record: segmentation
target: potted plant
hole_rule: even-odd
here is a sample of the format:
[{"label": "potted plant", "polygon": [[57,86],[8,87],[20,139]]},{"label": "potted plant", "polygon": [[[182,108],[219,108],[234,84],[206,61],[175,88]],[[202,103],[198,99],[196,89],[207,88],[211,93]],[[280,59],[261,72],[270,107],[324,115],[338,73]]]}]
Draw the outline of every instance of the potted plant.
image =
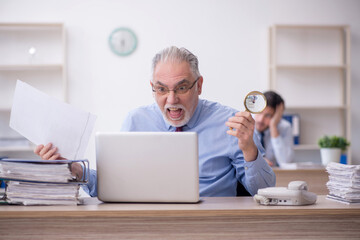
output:
[{"label": "potted plant", "polygon": [[328,163],[333,162],[339,162],[340,160],[341,152],[345,151],[350,144],[344,137],[332,136],[330,137],[325,135],[325,136],[321,138],[318,140],[318,144],[321,149],[320,148],[321,154],[321,160],[323,165],[326,166]]}]

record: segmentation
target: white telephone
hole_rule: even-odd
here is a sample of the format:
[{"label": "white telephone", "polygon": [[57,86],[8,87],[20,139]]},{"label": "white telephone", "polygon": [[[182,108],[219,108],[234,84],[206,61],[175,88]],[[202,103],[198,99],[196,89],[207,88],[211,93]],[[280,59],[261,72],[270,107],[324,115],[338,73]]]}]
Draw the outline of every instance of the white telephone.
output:
[{"label": "white telephone", "polygon": [[288,187],[271,187],[259,189],[257,194],[254,196],[254,200],[258,203],[264,205],[307,205],[314,204],[317,199],[317,194],[307,191],[307,183],[303,181],[293,181],[288,184]]}]

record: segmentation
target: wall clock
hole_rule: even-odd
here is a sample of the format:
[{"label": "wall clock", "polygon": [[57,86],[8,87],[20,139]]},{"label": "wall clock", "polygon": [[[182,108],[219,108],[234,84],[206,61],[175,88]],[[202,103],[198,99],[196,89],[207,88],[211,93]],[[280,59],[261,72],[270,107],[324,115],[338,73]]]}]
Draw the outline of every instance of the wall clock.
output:
[{"label": "wall clock", "polygon": [[109,45],[112,52],[119,56],[127,56],[133,53],[135,50],[137,46],[137,38],[134,32],[128,28],[121,27],[116,29],[110,34],[109,39]]}]

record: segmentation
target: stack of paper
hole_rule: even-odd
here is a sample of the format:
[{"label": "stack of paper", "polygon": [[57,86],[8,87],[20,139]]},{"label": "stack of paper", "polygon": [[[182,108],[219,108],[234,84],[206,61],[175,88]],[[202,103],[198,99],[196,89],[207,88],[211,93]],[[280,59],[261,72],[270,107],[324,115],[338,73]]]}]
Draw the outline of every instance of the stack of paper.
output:
[{"label": "stack of paper", "polygon": [[[44,160],[32,160],[10,159],[2,159],[0,162],[0,179],[4,179],[6,183],[5,196],[5,201],[11,204],[34,205],[75,205],[79,204],[79,184],[83,182],[78,182],[71,174],[69,163],[74,162],[70,160],[58,160],[54,161]],[[79,160],[75,162],[89,162],[86,160]]]},{"label": "stack of paper", "polygon": [[347,203],[356,203],[360,202],[360,165],[346,165],[338,163],[329,163],[326,168],[329,175],[329,180],[327,183],[327,187],[329,191],[327,198],[340,201]]},{"label": "stack of paper", "polygon": [[53,182],[61,183],[65,183],[73,179],[68,164],[52,164],[32,163],[16,161],[6,161],[6,159],[0,163],[0,177],[7,179],[13,179],[30,181]]},{"label": "stack of paper", "polygon": [[27,182],[13,181],[9,181],[7,184],[5,195],[6,193],[7,202],[11,204],[34,205],[77,205],[79,202],[78,198],[79,196],[79,185],[75,184],[61,184],[41,183]]}]

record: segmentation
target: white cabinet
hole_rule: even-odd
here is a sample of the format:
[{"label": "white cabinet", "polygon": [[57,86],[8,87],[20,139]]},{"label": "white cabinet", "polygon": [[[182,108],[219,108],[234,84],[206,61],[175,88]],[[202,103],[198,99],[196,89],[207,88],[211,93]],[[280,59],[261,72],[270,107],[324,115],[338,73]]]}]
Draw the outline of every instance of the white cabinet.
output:
[{"label": "white cabinet", "polygon": [[[307,25],[303,26],[291,25],[274,25],[270,29],[269,87],[283,96],[286,103],[286,114],[300,114],[300,144],[295,146],[295,161],[320,161],[320,155],[317,140],[324,135],[341,135],[351,141],[350,106],[350,92],[351,88],[350,71],[350,30],[348,26],[317,26]],[[351,162],[351,153],[350,148],[347,153],[348,162]]]},{"label": "white cabinet", "polygon": [[67,101],[66,60],[66,39],[64,27],[62,23],[0,23],[0,95],[1,99],[0,104],[0,156],[19,157],[31,154],[34,147],[9,127],[9,122],[13,96],[17,79],[25,82],[46,93],[63,101]]}]

